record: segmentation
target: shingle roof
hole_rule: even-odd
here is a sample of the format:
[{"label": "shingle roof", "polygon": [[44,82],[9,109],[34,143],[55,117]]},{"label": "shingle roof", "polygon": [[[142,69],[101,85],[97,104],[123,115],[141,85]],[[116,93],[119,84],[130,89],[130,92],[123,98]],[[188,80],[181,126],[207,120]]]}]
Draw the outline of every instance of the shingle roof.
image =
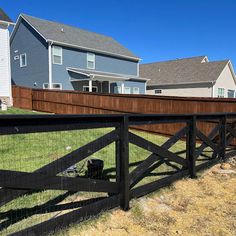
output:
[{"label": "shingle roof", "polygon": [[72,45],[83,48],[87,48],[92,49],[96,51],[104,52],[132,58],[138,60],[139,58],[112,38],[103,35],[88,31],[78,28],[63,24],[46,20],[41,19],[30,16],[29,15],[21,14],[21,16],[41,34],[46,40],[50,40],[60,42],[66,44]]},{"label": "shingle roof", "polygon": [[206,62],[202,62],[205,56],[181,59],[145,64],[140,65],[140,76],[143,77],[151,79],[149,80],[148,85],[157,85],[178,84],[192,83],[207,82],[213,82],[217,80],[220,74],[229,61],[230,60],[220,61]]},{"label": "shingle roof", "polygon": [[3,10],[3,9],[0,8],[0,21],[12,22],[11,23],[13,22],[9,17]]}]

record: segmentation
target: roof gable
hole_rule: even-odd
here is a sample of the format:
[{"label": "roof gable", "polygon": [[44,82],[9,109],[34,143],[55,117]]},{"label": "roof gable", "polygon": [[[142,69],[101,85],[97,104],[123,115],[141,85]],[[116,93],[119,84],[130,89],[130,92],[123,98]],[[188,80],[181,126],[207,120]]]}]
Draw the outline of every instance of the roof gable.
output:
[{"label": "roof gable", "polygon": [[21,13],[21,17],[29,24],[47,41],[52,41],[56,44],[63,45],[69,47],[75,47],[83,49],[101,53],[115,56],[134,60],[138,61],[140,59],[131,52],[116,41],[110,37],[88,31],[78,28],[63,24],[41,19],[30,16]]},{"label": "roof gable", "polygon": [[168,61],[145,64],[140,65],[140,76],[151,79],[148,83],[148,85],[160,85],[175,84],[198,83],[207,83],[211,82],[211,83],[216,81],[220,75],[222,71],[229,62],[228,60],[224,61],[204,62],[205,56],[200,56],[202,57],[197,57]]},{"label": "roof gable", "polygon": [[3,10],[3,9],[0,8],[0,21],[3,21],[12,23],[13,22],[10,18]]}]

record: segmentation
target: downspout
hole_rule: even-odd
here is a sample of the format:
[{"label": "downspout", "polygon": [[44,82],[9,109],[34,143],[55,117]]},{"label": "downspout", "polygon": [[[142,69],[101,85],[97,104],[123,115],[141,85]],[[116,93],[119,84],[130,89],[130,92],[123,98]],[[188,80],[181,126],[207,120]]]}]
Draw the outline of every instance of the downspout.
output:
[{"label": "downspout", "polygon": [[49,41],[48,44],[48,51],[49,65],[49,89],[52,89],[52,44],[54,43]]}]

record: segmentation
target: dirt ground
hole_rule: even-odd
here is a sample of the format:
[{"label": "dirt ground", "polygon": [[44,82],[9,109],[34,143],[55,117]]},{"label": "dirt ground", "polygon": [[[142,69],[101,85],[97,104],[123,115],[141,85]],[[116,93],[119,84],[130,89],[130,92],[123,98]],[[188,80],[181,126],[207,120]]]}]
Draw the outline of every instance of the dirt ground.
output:
[{"label": "dirt ground", "polygon": [[204,172],[202,172],[198,178],[194,180],[190,179],[184,179],[177,182],[170,188],[161,190],[157,193],[138,199],[132,201],[132,207],[130,211],[124,212],[118,209],[103,214],[97,219],[88,221],[84,224],[68,228],[64,235],[101,236],[105,236],[147,235],[167,236],[170,235],[181,235],[185,236],[206,235],[221,236],[236,235],[236,159],[232,158],[229,163],[223,166],[219,164]]}]

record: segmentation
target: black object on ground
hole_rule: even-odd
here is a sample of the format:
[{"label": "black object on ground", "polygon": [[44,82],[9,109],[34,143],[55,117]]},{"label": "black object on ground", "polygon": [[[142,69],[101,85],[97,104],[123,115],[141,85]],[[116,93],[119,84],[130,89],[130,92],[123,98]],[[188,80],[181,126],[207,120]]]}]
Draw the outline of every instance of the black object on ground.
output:
[{"label": "black object on ground", "polygon": [[90,159],[89,161],[88,159],[87,166],[87,176],[90,178],[99,179],[103,178],[103,173],[104,161],[97,159]]}]

